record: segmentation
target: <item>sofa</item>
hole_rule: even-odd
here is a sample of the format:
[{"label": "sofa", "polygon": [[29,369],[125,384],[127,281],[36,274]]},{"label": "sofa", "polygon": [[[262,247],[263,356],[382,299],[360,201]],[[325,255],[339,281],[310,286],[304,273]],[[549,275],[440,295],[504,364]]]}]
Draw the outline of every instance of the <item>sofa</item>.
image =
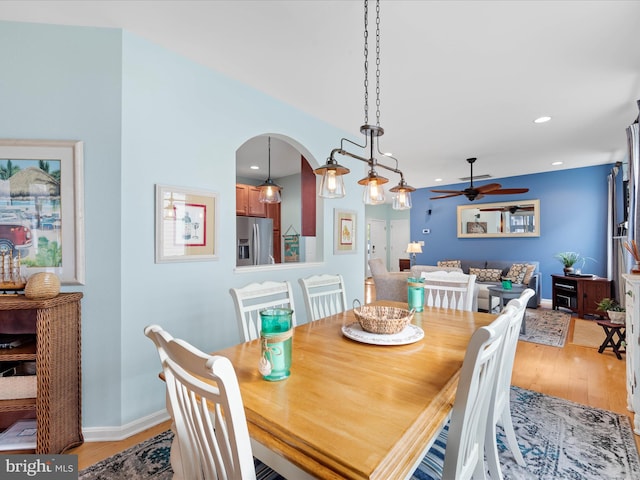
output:
[{"label": "sofa", "polygon": [[[473,273],[477,275],[476,283],[479,287],[478,294],[478,310],[491,311],[497,306],[499,299],[496,297],[492,297],[492,305],[489,307],[489,295],[488,288],[491,286],[497,286],[501,285],[501,278],[508,278],[511,269],[513,265],[529,265],[530,271],[528,278],[522,278],[528,282],[524,283],[528,288],[533,289],[535,293],[530,299],[527,304],[527,308],[539,308],[541,297],[541,280],[542,276],[539,270],[539,262],[535,261],[475,260],[456,260],[444,260],[437,263],[442,267],[454,265],[459,265],[463,272],[467,274]],[[520,283],[513,278],[514,284]]]},{"label": "sofa", "polygon": [[372,259],[368,261],[376,291],[376,299],[407,302],[407,281],[409,277],[420,277],[422,271],[451,271],[462,272],[462,268],[450,267],[443,267],[418,265],[414,265],[410,271],[396,272],[389,272],[386,265],[382,259]]},{"label": "sofa", "polygon": [[[412,277],[420,277],[422,272],[443,271],[456,271],[468,274],[483,270],[500,270],[498,280],[492,281],[481,275],[477,276],[475,294],[477,298],[474,302],[479,310],[490,311],[488,290],[489,286],[500,285],[500,278],[507,276],[513,264],[524,264],[533,266],[533,270],[528,281],[527,286],[535,291],[535,295],[528,301],[527,308],[536,308],[540,305],[541,291],[541,275],[539,271],[539,261],[499,261],[455,260],[449,260],[439,261],[440,265],[413,265],[409,272],[389,272],[383,260],[379,259],[370,259],[369,264],[376,290],[376,298],[380,300],[390,300],[407,302],[407,278]],[[497,307],[499,299],[493,296],[491,310]],[[459,263],[460,267],[454,266]]]}]

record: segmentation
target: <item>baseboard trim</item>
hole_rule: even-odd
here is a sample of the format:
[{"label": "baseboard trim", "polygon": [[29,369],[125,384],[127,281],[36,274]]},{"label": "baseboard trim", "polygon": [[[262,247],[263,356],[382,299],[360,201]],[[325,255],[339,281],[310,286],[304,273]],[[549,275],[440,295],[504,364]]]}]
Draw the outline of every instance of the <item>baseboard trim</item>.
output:
[{"label": "baseboard trim", "polygon": [[148,429],[170,419],[169,414],[165,409],[152,414],[129,423],[122,426],[115,427],[93,427],[83,428],[84,442],[120,441]]}]

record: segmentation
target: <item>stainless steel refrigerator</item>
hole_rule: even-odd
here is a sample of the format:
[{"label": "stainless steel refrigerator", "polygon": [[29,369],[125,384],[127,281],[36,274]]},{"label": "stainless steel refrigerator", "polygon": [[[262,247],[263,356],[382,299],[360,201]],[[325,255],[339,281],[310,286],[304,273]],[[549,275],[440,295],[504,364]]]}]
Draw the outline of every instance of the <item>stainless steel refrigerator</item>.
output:
[{"label": "stainless steel refrigerator", "polygon": [[274,263],[273,250],[273,220],[269,218],[261,218],[237,216],[237,230],[236,234],[237,242],[237,253],[236,266],[268,264]]}]

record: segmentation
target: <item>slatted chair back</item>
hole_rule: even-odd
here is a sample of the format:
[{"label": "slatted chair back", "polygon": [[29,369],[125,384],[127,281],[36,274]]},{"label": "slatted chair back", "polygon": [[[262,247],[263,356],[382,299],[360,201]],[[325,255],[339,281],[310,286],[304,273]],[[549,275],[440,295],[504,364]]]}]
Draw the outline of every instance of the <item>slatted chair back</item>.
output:
[{"label": "slatted chair back", "polygon": [[484,445],[488,411],[496,379],[497,370],[500,365],[500,356],[505,333],[512,317],[517,313],[512,307],[508,307],[489,326],[479,328],[472,336],[465,354],[450,420],[443,471],[441,478],[463,480],[474,478],[484,478]]},{"label": "slatted chair back", "polygon": [[339,274],[321,274],[298,279],[303,291],[308,320],[312,321],[342,312],[347,309],[346,305],[347,301],[343,277]]},{"label": "slatted chair back", "polygon": [[503,479],[498,456],[496,427],[499,422],[503,427],[507,442],[506,442],[516,461],[520,466],[526,466],[518,445],[512,422],[510,407],[510,391],[513,366],[522,323],[525,314],[528,301],[536,292],[532,289],[527,288],[522,293],[519,298],[513,299],[506,305],[515,309],[516,313],[511,319],[506,332],[500,360],[500,364],[489,410],[485,444],[487,462],[492,479]]},{"label": "slatted chair back", "polygon": [[220,479],[256,479],[252,450],[240,391],[236,375],[231,362],[225,357],[207,355],[183,340],[176,339],[156,324],[145,328],[145,333],[155,344],[162,359],[162,364],[180,455],[182,470],[182,478],[193,480]]},{"label": "slatted chair back", "polygon": [[230,293],[234,301],[239,330],[242,337],[245,342],[259,338],[261,326],[260,311],[269,308],[288,308],[293,310],[292,321],[292,326],[296,327],[296,321],[293,294],[290,282],[286,281],[280,282],[267,281],[262,283],[253,283],[241,288],[231,288]]},{"label": "slatted chair back", "polygon": [[425,305],[429,306],[459,310],[472,311],[473,304],[476,275],[469,275],[457,272],[434,271],[436,272],[422,272],[421,277],[424,278],[425,298]]}]

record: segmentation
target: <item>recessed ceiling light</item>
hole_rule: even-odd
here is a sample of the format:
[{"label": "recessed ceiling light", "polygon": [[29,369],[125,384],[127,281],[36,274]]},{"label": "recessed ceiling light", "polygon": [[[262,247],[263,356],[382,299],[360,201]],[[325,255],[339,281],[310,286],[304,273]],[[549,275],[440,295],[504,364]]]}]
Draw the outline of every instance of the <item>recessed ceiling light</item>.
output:
[{"label": "recessed ceiling light", "polygon": [[561,161],[557,161],[555,162],[554,162],[550,165],[555,166],[561,165],[564,163]]},{"label": "recessed ceiling light", "polygon": [[540,117],[535,119],[534,122],[535,123],[543,123],[547,122],[551,120],[551,117],[549,116],[542,116]]},{"label": "recessed ceiling light", "polygon": [[444,180],[441,178],[437,178],[433,181],[440,182]]},{"label": "recessed ceiling light", "polygon": [[259,170],[260,167],[255,165],[253,165],[249,167],[251,168],[249,169],[255,170]]}]

